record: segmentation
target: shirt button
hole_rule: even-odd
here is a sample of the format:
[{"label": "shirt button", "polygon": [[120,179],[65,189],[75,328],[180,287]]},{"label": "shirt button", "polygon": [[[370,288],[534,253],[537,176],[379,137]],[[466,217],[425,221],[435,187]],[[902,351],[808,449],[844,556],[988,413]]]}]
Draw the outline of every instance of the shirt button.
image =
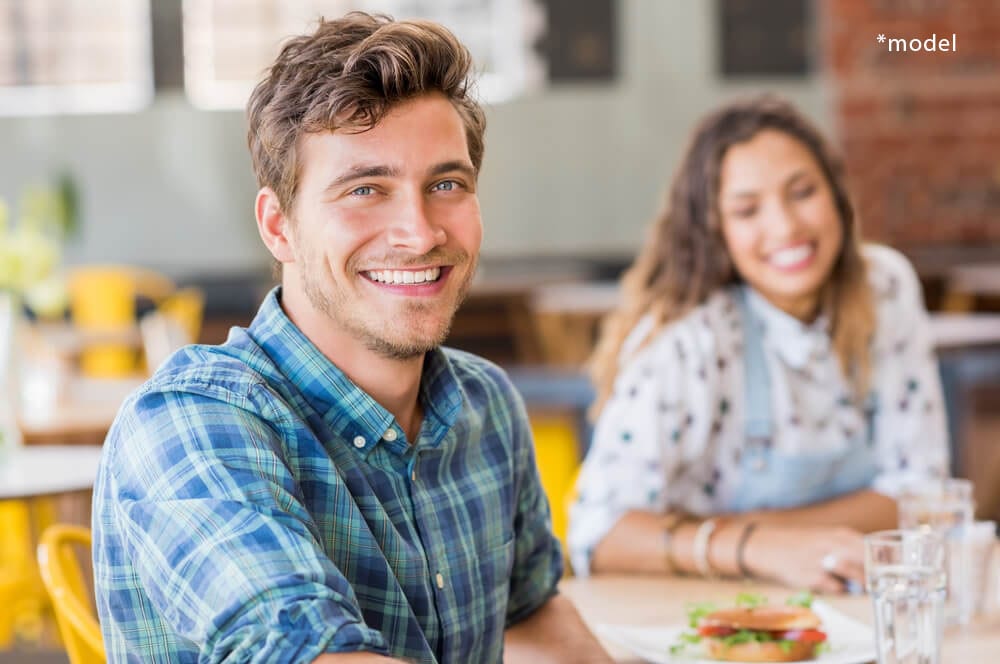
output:
[{"label": "shirt button", "polygon": [[394,428],[390,428],[383,434],[383,439],[389,442],[392,442],[396,440],[398,436],[397,432]]},{"label": "shirt button", "polygon": [[365,437],[359,435],[354,438],[353,441],[354,446],[360,449],[364,447],[366,443]]},{"label": "shirt button", "polygon": [[444,578],[442,574],[441,573],[437,573],[436,578],[436,582],[437,586],[440,590],[444,588]]}]

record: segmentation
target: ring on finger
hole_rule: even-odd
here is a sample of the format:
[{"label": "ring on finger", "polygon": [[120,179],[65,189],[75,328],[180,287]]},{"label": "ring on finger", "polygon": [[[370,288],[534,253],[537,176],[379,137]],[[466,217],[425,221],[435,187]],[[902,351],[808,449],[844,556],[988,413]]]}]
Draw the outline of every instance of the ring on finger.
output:
[{"label": "ring on finger", "polygon": [[822,568],[827,571],[830,572],[834,571],[837,567],[838,563],[838,556],[833,552],[827,554],[822,558],[821,563]]}]

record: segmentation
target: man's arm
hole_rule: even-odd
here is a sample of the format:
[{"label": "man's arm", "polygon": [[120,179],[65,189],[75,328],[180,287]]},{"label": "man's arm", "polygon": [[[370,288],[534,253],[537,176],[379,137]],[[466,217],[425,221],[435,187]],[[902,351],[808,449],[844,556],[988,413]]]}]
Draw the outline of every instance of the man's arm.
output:
[{"label": "man's arm", "polygon": [[312,661],[312,664],[408,664],[403,660],[395,659],[372,653],[364,652],[359,652],[355,653],[331,653],[321,655]]},{"label": "man's arm", "polygon": [[531,615],[508,629],[505,634],[505,664],[529,663],[533,664],[578,663],[584,664],[609,663],[613,661],[584,623],[576,609],[566,597],[557,594],[553,596]]}]

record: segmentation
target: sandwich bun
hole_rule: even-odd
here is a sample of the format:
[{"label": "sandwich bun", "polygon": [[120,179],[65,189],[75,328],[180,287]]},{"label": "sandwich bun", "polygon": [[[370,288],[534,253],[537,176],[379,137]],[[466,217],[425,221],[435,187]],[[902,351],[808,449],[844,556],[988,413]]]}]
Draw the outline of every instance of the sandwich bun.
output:
[{"label": "sandwich bun", "polygon": [[759,642],[743,643],[726,646],[721,640],[713,638],[705,638],[703,642],[706,654],[713,659],[723,661],[754,662],[791,662],[807,660],[813,660],[816,656],[816,643],[792,642],[786,652],[777,642]]},{"label": "sandwich bun", "polygon": [[[728,627],[738,630],[743,629],[759,631],[781,631],[815,629],[821,626],[820,618],[809,609],[801,606],[773,605],[750,608],[732,608],[715,611],[704,616],[699,624],[704,626]],[[787,661],[785,660],[762,660],[766,661]]]}]

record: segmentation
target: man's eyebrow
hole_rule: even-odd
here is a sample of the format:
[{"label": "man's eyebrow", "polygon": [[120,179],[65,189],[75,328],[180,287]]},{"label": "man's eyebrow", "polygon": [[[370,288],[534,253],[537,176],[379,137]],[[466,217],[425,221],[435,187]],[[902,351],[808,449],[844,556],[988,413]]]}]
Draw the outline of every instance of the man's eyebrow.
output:
[{"label": "man's eyebrow", "polygon": [[392,177],[398,175],[398,171],[391,167],[384,165],[356,165],[349,168],[334,179],[325,188],[325,192],[338,188],[343,185],[354,180],[369,177]]},{"label": "man's eyebrow", "polygon": [[441,163],[434,166],[429,173],[430,176],[435,176],[457,171],[465,175],[471,179],[476,179],[476,173],[474,168],[467,162],[460,160],[454,160]]}]

